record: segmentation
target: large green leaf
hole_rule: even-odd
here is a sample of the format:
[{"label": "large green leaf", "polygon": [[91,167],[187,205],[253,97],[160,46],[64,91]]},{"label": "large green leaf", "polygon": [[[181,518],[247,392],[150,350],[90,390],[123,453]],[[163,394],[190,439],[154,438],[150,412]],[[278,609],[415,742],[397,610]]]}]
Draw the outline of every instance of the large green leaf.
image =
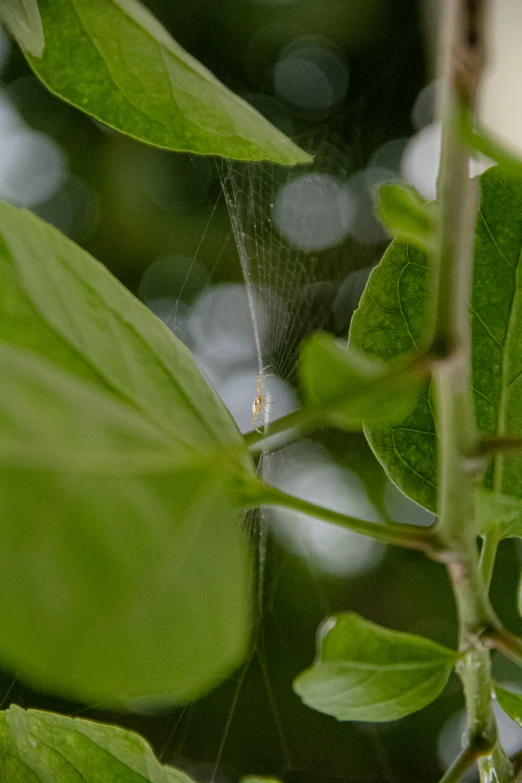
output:
[{"label": "large green leaf", "polygon": [[28,212],[0,202],[0,341],[32,350],[72,373],[99,386],[132,406],[153,424],[191,447],[197,443],[200,453],[212,450],[217,442],[228,448],[243,448],[243,441],[227,410],[202,376],[189,351],[164,324],[122,286],[102,265],[59,232]]},{"label": "large green leaf", "polygon": [[269,160],[283,164],[308,163],[311,158],[274,127],[243,100],[231,92],[196,60],[183,50],[147,9],[136,0],[39,0],[45,39],[45,49],[42,57],[37,59],[26,52],[30,63],[36,74],[52,92],[115,129],[141,140],[167,149],[223,156],[244,160]]},{"label": "large green leaf", "polygon": [[33,685],[85,700],[169,695],[176,700],[187,700],[207,689],[239,664],[246,648],[250,599],[246,553],[232,483],[239,471],[237,460],[222,451],[203,455],[163,433],[123,402],[19,349],[0,347],[0,483],[1,493],[0,516],[0,659]]},{"label": "large green leaf", "polygon": [[235,482],[254,471],[239,432],[220,400],[204,380],[186,348],[96,261],[34,216],[7,205],[0,205],[0,376],[0,624],[0,659],[34,684],[85,700],[166,695],[185,700],[201,693],[239,664],[248,634],[249,583]]},{"label": "large green leaf", "polygon": [[325,620],[318,633],[317,658],[313,666],[301,674],[294,682],[294,689],[308,706],[342,720],[356,720],[380,722],[394,720],[421,709],[435,699],[443,689],[456,662],[456,653],[422,637],[393,631],[370,622],[353,613],[335,615]]},{"label": "large green leaf", "polygon": [[299,370],[307,408],[333,426],[349,430],[361,429],[363,420],[374,424],[401,420],[413,409],[416,399],[415,392],[419,379],[405,368],[391,370],[382,362],[371,359],[356,349],[347,347],[326,333],[318,333],[311,337],[304,345],[300,355]]},{"label": "large green leaf", "polygon": [[20,44],[27,52],[35,57],[40,57],[44,47],[44,38],[42,26],[37,0],[0,0],[0,21],[7,25]]},{"label": "large green leaf", "polygon": [[161,765],[144,739],[137,734],[117,727],[80,719],[75,719],[47,712],[32,710],[25,711],[14,705],[0,714],[0,779],[6,783],[180,783],[193,783],[188,776],[176,769]]},{"label": "large green leaf", "polygon": [[[481,199],[475,239],[475,262],[471,308],[473,340],[472,351],[474,397],[478,427],[484,433],[501,435],[520,432],[522,428],[522,317],[520,275],[522,271],[522,184],[507,178],[497,167],[481,175]],[[363,350],[371,356],[387,360],[419,348],[425,326],[428,272],[428,256],[421,249],[394,240],[371,276],[350,330],[350,344]],[[437,464],[436,433],[432,395],[426,385],[413,412],[400,425],[373,427],[367,430],[370,443],[391,477],[410,497],[431,510],[435,510]],[[507,497],[522,498],[522,455],[499,455],[493,461],[484,478],[484,487]]]}]

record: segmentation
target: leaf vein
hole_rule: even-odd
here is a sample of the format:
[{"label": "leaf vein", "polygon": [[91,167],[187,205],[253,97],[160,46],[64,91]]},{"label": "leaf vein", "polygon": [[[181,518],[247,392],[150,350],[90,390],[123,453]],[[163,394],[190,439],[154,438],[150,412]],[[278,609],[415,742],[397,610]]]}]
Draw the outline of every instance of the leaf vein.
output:
[{"label": "leaf vein", "polygon": [[492,333],[490,329],[484,320],[473,307],[470,307],[470,312],[477,320],[482,326],[486,332],[497,346],[500,350],[504,350],[502,345],[496,336]]},{"label": "leaf vein", "polygon": [[487,232],[493,244],[497,251],[500,256],[511,269],[515,270],[516,266],[511,263],[507,258],[502,251],[495,238],[487,220],[484,214],[482,207],[479,208],[479,213],[482,219]]},{"label": "leaf vein", "polygon": [[406,314],[402,305],[400,287],[403,275],[404,275],[410,262],[409,259],[409,249],[407,246],[407,256],[408,260],[407,264],[403,267],[397,280],[397,296],[400,312],[406,328],[409,337],[415,349],[419,352],[419,349],[415,339],[411,331],[409,323],[407,319]]}]

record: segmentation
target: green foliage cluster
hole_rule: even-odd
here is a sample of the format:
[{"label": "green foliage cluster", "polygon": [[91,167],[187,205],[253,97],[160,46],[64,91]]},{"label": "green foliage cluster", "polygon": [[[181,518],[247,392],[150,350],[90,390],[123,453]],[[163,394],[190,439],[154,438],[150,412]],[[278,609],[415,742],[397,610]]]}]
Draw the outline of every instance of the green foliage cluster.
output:
[{"label": "green foliage cluster", "polygon": [[[243,509],[260,503],[284,505],[390,542],[418,548],[446,563],[452,557],[433,529],[423,531],[407,525],[373,524],[330,512],[281,493],[257,480],[248,444],[180,341],[97,262],[54,229],[29,213],[3,203],[0,207],[0,486],[0,660],[25,679],[61,695],[122,705],[164,699],[185,702],[202,695],[241,664],[248,647],[251,605],[248,548],[240,526]],[[1,16],[18,40],[37,76],[56,94],[115,129],[166,149],[288,164],[305,163],[309,157],[228,90],[178,46],[137,0],[2,0]],[[391,479],[413,500],[436,512],[438,479],[437,414],[431,371],[436,360],[425,337],[431,304],[430,260],[440,221],[438,209],[404,186],[387,185],[381,190],[379,213],[396,238],[371,276],[352,324],[348,348],[325,335],[314,336],[302,349],[300,371],[304,405],[298,416],[277,425],[292,432],[326,425],[348,430],[363,429]],[[475,235],[475,267],[470,312],[473,325],[473,393],[482,451],[468,456],[481,469],[476,484],[476,535],[522,536],[522,457],[501,448],[517,449],[522,411],[522,327],[519,274],[522,233],[522,185],[495,167],[481,177],[481,207]],[[307,705],[341,720],[390,721],[411,713],[436,699],[465,656],[428,639],[383,628],[350,613],[327,618],[319,631],[316,662],[298,677],[293,687]],[[140,736],[116,727],[13,707],[0,714],[0,772],[9,781],[189,781],[181,772],[161,766]],[[522,723],[522,697],[494,685],[500,706]],[[517,644],[496,628],[499,649],[514,652]]]}]

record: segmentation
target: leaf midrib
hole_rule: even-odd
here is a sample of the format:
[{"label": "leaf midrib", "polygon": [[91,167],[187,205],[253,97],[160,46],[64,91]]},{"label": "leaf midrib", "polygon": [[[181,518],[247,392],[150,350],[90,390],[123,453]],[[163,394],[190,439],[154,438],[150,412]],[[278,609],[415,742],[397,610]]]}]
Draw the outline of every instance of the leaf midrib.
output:
[{"label": "leaf midrib", "polygon": [[368,671],[374,673],[381,673],[393,671],[401,672],[406,671],[446,667],[452,664],[453,660],[452,656],[448,654],[446,657],[441,656],[440,660],[436,661],[388,664],[375,664],[364,662],[344,660],[342,661],[322,661],[319,665],[332,666],[336,666],[352,670]]},{"label": "leaf midrib", "polygon": [[[496,431],[498,436],[504,436],[506,433],[506,418],[509,399],[509,391],[510,383],[508,378],[509,362],[509,352],[508,348],[512,331],[512,322],[516,314],[517,294],[518,289],[517,285],[520,272],[522,256],[522,246],[520,247],[516,267],[511,267],[514,271],[514,287],[501,355],[501,382],[500,395],[498,403],[498,410]],[[496,492],[502,492],[502,482],[505,459],[504,455],[496,455],[494,462],[494,468],[493,487]],[[489,231],[498,253],[502,256],[497,243]],[[488,222],[483,218],[486,227]]]}]

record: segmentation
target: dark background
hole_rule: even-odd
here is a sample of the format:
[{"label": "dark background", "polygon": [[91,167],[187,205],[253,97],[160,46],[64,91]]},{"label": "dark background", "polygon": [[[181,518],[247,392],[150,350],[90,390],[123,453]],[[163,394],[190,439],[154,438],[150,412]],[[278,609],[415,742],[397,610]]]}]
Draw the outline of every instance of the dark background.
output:
[{"label": "dark background", "polygon": [[[234,781],[249,773],[279,776],[288,783],[314,781],[434,781],[441,775],[440,730],[463,707],[458,680],[453,676],[442,696],[426,709],[393,724],[343,724],[304,707],[291,689],[292,678],[313,660],[316,627],[328,612],[350,609],[393,628],[424,634],[450,647],[456,644],[455,614],[445,569],[414,553],[389,548],[377,568],[356,578],[329,577],[271,540],[265,575],[265,600],[250,664],[196,704],[156,714],[119,714],[96,707],[73,704],[31,691],[6,671],[0,682],[4,708],[11,702],[114,722],[142,732],[165,763],[176,764],[199,780]],[[410,115],[420,90],[431,80],[419,5],[412,0],[175,0],[149,0],[147,4],[181,44],[235,91],[247,97],[274,122],[294,136],[326,125],[343,139],[348,169],[354,173],[364,168],[383,143],[415,134]],[[50,136],[63,151],[65,172],[60,186],[42,200],[28,205],[95,255],[136,294],[145,271],[156,259],[171,255],[191,260],[198,252],[198,268],[206,272],[193,283],[188,264],[187,308],[208,282],[241,281],[241,267],[231,241],[216,268],[215,259],[231,229],[222,199],[213,210],[221,188],[213,162],[155,150],[108,130],[48,94],[31,73],[20,52],[13,44],[2,71],[3,93],[30,128]],[[273,72],[286,48],[310,35],[319,40],[347,65],[348,87],[331,105],[303,106],[276,93]],[[325,432],[316,436],[338,463],[351,469],[371,471],[377,492],[381,473],[362,437]],[[510,541],[502,545],[492,593],[501,617],[515,630],[518,553]],[[353,270],[376,263],[387,243],[364,244],[348,238],[342,247]],[[521,679],[514,669],[497,662],[500,678]],[[459,744],[459,729],[453,729],[455,751]]]}]

